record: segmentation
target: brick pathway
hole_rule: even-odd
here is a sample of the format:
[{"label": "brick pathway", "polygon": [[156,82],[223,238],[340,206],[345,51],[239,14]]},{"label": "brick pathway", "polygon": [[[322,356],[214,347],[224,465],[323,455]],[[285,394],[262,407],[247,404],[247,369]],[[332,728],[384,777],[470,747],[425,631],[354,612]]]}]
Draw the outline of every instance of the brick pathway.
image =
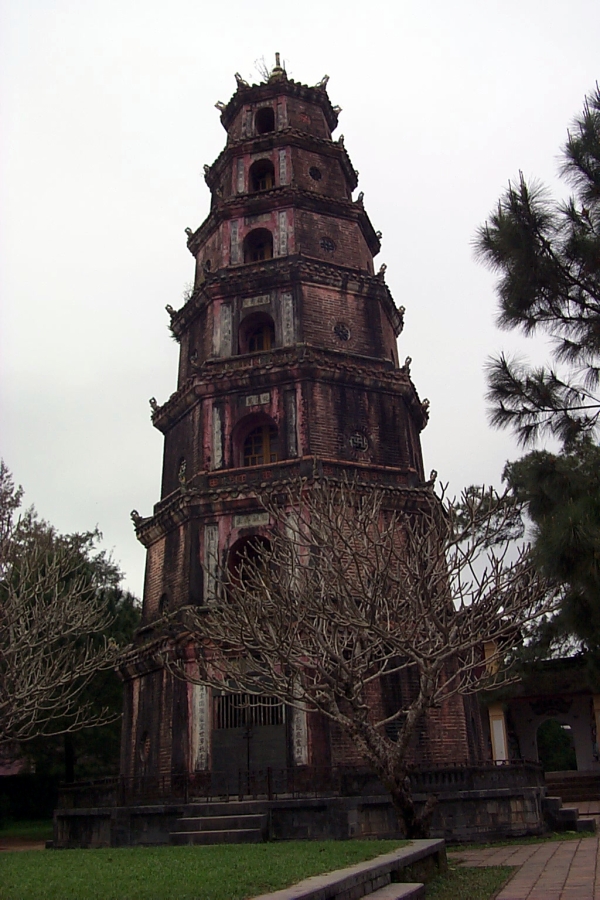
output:
[{"label": "brick pathway", "polygon": [[600,900],[600,839],[589,837],[578,840],[560,841],[526,845],[517,845],[479,850],[451,851],[448,856],[466,866],[490,866],[495,865],[518,866],[518,870],[509,882],[497,896],[497,900]]}]

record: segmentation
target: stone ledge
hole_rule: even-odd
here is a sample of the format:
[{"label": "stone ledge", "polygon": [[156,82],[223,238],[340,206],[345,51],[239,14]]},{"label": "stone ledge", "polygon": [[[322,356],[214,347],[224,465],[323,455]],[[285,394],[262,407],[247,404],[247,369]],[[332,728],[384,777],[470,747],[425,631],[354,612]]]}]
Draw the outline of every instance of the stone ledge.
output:
[{"label": "stone ledge", "polygon": [[403,869],[411,869],[429,857],[438,871],[446,870],[445,840],[414,840],[410,845],[353,866],[330,873],[314,876],[288,888],[262,895],[253,900],[345,900],[345,898],[359,898],[367,895],[391,882],[392,873],[398,873]]}]

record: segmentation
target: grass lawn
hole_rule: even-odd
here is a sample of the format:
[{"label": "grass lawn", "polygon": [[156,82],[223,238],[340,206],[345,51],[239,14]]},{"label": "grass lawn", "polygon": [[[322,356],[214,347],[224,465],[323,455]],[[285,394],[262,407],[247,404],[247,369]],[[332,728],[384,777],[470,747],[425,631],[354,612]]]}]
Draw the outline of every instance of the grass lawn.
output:
[{"label": "grass lawn", "polygon": [[448,873],[434,878],[427,886],[427,900],[491,900],[515,871],[514,867],[505,867],[466,868],[450,867]]},{"label": "grass lawn", "polygon": [[29,840],[44,841],[53,839],[53,823],[50,818],[49,820],[31,820],[14,822],[0,829],[0,837],[21,838]]},{"label": "grass lawn", "polygon": [[335,870],[387,852],[399,846],[399,841],[314,841],[199,847],[149,847],[88,850],[32,851],[2,854],[0,865],[0,900],[241,900],[290,885],[311,875]]}]

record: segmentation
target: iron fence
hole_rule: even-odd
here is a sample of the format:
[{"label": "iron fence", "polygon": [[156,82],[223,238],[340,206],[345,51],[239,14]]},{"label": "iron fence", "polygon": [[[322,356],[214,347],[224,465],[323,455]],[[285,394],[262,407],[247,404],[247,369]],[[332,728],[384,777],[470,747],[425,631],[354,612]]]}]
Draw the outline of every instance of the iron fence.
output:
[{"label": "iron fence", "polygon": [[[196,803],[213,801],[224,802],[236,800],[270,800],[290,798],[313,798],[335,796],[385,795],[386,791],[376,776],[365,767],[325,767],[300,766],[287,768],[268,767],[264,769],[228,771],[202,771],[186,774],[173,773],[155,776],[112,777],[62,785],[59,789],[58,808],[88,808],[117,806]],[[449,766],[444,768],[412,770],[410,776],[414,792],[468,790],[543,784],[543,774],[539,763],[518,760],[498,765],[492,763],[475,766]]]}]

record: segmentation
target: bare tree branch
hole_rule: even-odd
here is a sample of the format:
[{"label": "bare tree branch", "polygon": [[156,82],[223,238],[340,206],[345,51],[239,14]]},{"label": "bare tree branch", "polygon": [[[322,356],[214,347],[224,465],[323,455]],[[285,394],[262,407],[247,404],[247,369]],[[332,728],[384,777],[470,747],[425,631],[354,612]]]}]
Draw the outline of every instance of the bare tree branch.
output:
[{"label": "bare tree branch", "polygon": [[[527,548],[520,548],[510,560],[505,546],[496,544],[494,536],[511,534],[514,506],[491,491],[467,491],[460,505],[442,501],[429,489],[407,493],[324,479],[311,484],[303,482],[260,499],[270,518],[268,537],[249,545],[236,572],[222,571],[220,600],[201,610],[190,609],[177,654],[163,652],[163,663],[179,676],[223,689],[224,683],[251,694],[268,694],[291,706],[317,711],[342,727],[391,793],[403,829],[413,836],[426,830],[426,822],[417,816],[407,783],[409,744],[425,711],[447,703],[455,694],[469,694],[511,679],[507,652],[530,622],[555,609],[556,597],[531,565]],[[377,713],[372,690],[384,679],[406,670],[416,674],[417,690],[392,714]],[[384,725],[397,722],[397,740],[387,736]]]},{"label": "bare tree branch", "polygon": [[94,724],[104,724],[114,718],[105,711],[95,715],[79,701],[81,693],[97,671],[114,667],[118,654],[116,643],[103,639],[102,632],[110,622],[106,600],[100,596],[76,536],[71,539],[57,535],[51,527],[37,520],[31,510],[21,519],[15,519],[23,491],[16,490],[5,464],[0,462],[0,745],[76,730]]}]

